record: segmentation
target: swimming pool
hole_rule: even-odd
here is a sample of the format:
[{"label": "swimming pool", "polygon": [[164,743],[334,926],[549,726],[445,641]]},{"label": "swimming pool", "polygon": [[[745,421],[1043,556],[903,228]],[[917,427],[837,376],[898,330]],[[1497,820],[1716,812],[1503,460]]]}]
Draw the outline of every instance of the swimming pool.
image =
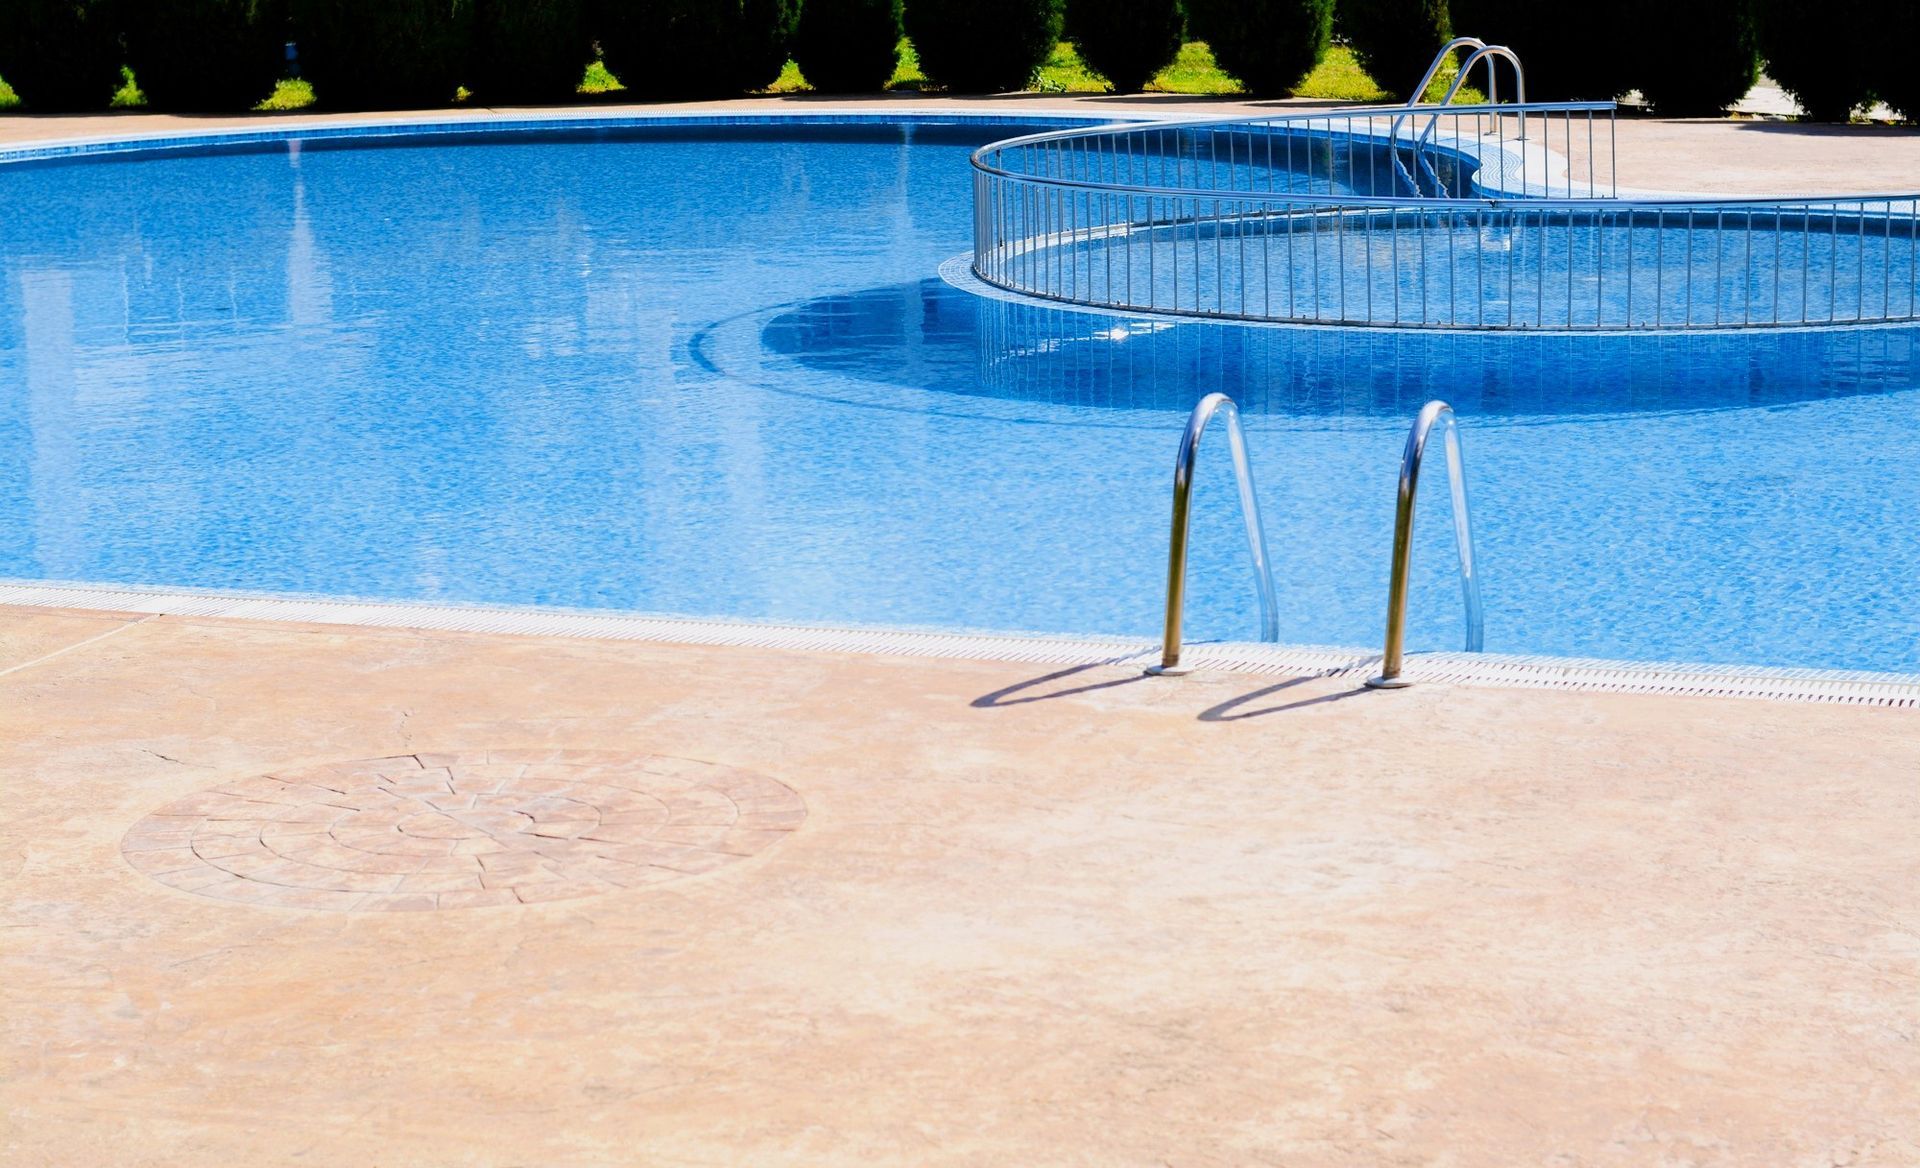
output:
[{"label": "swimming pool", "polygon": [[[1920,670],[1920,595],[1908,566],[1920,541],[1920,466],[1908,455],[1920,412],[1920,330],[1911,327],[1633,336],[1564,336],[1273,327],[1095,313],[975,295],[939,278],[938,267],[973,245],[969,153],[1032,124],[890,120],[684,127],[257,145],[1,168],[0,234],[0,577],[456,602],[544,605],[837,624],[1154,636],[1161,617],[1170,461],[1188,408],[1213,388],[1239,398],[1253,444],[1289,643],[1378,644],[1399,446],[1414,411],[1437,395],[1460,410],[1473,489],[1491,651],[1901,671]],[[1222,448],[1203,452],[1187,623],[1192,638],[1251,638],[1257,618]],[[1443,491],[1422,502],[1410,645],[1459,647]]]}]

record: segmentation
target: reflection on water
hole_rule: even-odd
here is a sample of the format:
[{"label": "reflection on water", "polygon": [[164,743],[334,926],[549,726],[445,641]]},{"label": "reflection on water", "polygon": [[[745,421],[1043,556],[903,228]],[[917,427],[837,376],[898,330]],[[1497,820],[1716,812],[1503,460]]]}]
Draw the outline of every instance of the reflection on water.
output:
[{"label": "reflection on water", "polygon": [[1100,409],[1185,411],[1204,391],[1219,390],[1235,398],[1244,413],[1280,417],[1409,417],[1427,400],[1444,397],[1464,414],[1511,419],[1748,408],[1920,387],[1920,327],[1765,331],[1714,334],[1584,335],[1260,326],[1103,315],[978,295],[932,279],[811,300],[772,317],[761,332],[765,349],[808,369],[951,394]]}]

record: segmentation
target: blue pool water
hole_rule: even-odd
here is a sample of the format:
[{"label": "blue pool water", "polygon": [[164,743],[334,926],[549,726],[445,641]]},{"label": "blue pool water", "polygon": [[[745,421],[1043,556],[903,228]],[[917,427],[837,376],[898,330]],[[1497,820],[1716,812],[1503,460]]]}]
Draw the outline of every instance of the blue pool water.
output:
[{"label": "blue pool water", "polygon": [[1275,320],[1351,321],[1378,324],[1567,329],[1741,326],[1755,324],[1911,319],[1920,307],[1920,226],[1906,209],[1897,221],[1872,214],[1779,215],[1673,214],[1529,214],[1521,203],[1496,213],[1473,210],[1449,214],[1400,212],[1260,220],[1253,217],[1082,241],[1039,259],[1059,271],[1052,281],[1071,301],[1156,307]]},{"label": "blue pool water", "polygon": [[[1380,637],[1395,470],[1407,423],[1428,396],[1449,398],[1462,414],[1493,651],[1908,671],[1920,669],[1920,458],[1920,328],[1620,337],[1418,333],[1135,321],[977,297],[938,280],[938,265],[971,246],[969,148],[1021,128],[915,126],[442,143],[0,166],[0,576],[843,623],[1156,636],[1161,611],[1171,457],[1188,407],[1220,388],[1243,403],[1281,586],[1281,637],[1290,642],[1368,646]],[[1257,616],[1222,445],[1203,455],[1188,629],[1197,638],[1250,638]],[[1457,649],[1460,632],[1443,489],[1422,500],[1411,643]]]}]

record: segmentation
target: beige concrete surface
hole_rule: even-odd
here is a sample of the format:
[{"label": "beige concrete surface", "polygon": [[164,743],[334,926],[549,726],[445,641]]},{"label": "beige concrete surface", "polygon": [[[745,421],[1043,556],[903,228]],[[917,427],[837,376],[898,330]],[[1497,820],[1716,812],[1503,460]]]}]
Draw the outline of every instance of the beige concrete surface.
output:
[{"label": "beige concrete surface", "polygon": [[[1665,121],[1622,114],[1618,124],[1618,182],[1633,189],[1731,194],[1783,194],[1904,193],[1920,190],[1920,128],[1881,126],[1821,126],[1766,120]],[[470,108],[372,114],[322,114],[186,117],[132,111],[83,115],[0,115],[0,144],[102,135],[160,133],[231,127],[422,117],[441,119],[484,118],[515,112],[700,112],[791,111],[889,108],[1090,112],[1122,119],[1130,112],[1149,109],[1198,116],[1214,113],[1225,116],[1314,107],[1316,103],[1291,100],[1259,102],[1178,96],[1082,97],[1037,94],[992,98],[950,98],[903,93],[863,99],[831,99],[806,96],[658,105],[603,103],[566,109],[523,111]]]},{"label": "beige concrete surface", "polygon": [[84,644],[90,639],[110,635],[141,617],[90,613],[38,613],[0,607],[0,672],[15,669]]},{"label": "beige concrete surface", "polygon": [[[1,676],[0,1164],[37,1165],[984,1165],[1909,1166],[1920,1162],[1920,737],[1912,711],[1431,687],[1381,694],[1322,681],[1215,675],[1147,680],[1108,666],[1064,673],[1032,666],[155,618],[83,645],[98,619],[12,611],[4,621],[13,654],[79,645]],[[309,777],[354,759],[557,750],[588,760],[668,757],[772,778],[805,804],[786,838],[713,870],[546,903],[404,912],[316,911],[218,900],[148,877],[122,852],[130,828],[157,811],[214,816],[202,793],[272,772]]]}]

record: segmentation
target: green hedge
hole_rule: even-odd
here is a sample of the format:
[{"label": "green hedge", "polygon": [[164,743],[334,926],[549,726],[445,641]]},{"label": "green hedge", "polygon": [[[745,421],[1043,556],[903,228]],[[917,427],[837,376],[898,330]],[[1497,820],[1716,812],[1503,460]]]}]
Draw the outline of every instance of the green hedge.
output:
[{"label": "green hedge", "polygon": [[[901,34],[910,34],[927,77],[956,92],[1014,91],[1030,85],[1061,38],[1064,0],[911,0],[841,0],[758,0],[0,0],[0,72],[30,111],[105,109],[121,85],[120,65],[131,64],[149,103],[162,110],[247,109],[268,93],[284,67],[281,43],[298,41],[302,70],[324,105],[345,109],[445,105],[463,83],[484,103],[569,101],[596,44],[635,97],[726,96],[771,85],[792,53],[811,84],[828,93],[881,91],[895,70]],[[1812,118],[1837,122],[1878,98],[1909,119],[1920,119],[1920,0],[1624,0],[1612,10],[1618,25],[1636,30],[1631,43],[1604,42],[1590,12],[1543,0],[1340,0],[1339,27],[1364,70],[1400,99],[1452,30],[1511,46],[1526,63],[1529,95],[1538,100],[1608,98],[1637,87],[1659,114],[1714,115],[1747,93],[1761,64]],[[1185,33],[1210,44],[1219,66],[1258,97],[1288,93],[1321,61],[1328,43],[1333,0],[1070,0],[1064,30],[1087,66],[1122,91],[1139,90],[1177,57]]]},{"label": "green hedge", "polygon": [[1637,26],[1657,30],[1659,35],[1637,38],[1633,47],[1633,82],[1658,115],[1674,117],[1715,117],[1745,96],[1757,79],[1759,68],[1753,10],[1749,0],[1638,0]]},{"label": "green hedge", "polygon": [[167,4],[131,2],[121,4],[127,60],[150,107],[162,110],[213,111],[251,108],[269,96],[285,68],[284,45],[290,35],[285,0],[176,0]]},{"label": "green hedge", "polygon": [[897,69],[899,44],[903,34],[902,0],[804,0],[792,47],[793,56],[807,82],[817,90],[830,93],[876,92],[884,89]]},{"label": "green hedge", "polygon": [[1339,0],[1338,25],[1360,64],[1381,88],[1398,100],[1406,100],[1442,45],[1451,37],[1448,0]]},{"label": "green hedge", "polygon": [[1138,92],[1176,58],[1183,42],[1185,15],[1178,0],[1068,0],[1064,31],[1088,66],[1110,82],[1116,92]]},{"label": "green hedge", "polygon": [[[1768,75],[1793,96],[1810,119],[1845,122],[1854,109],[1868,103],[1872,95],[1870,67],[1865,60],[1884,33],[1874,0],[1758,0],[1756,18],[1760,50]],[[1913,45],[1900,46],[1903,54],[1911,54]],[[1911,4],[1915,0],[1892,0],[1892,4]]]},{"label": "green hedge", "polygon": [[1605,40],[1605,31],[1616,26],[1596,20],[1595,9],[1551,0],[1451,0],[1452,27],[1457,34],[1476,36],[1490,44],[1503,44],[1514,50],[1524,65],[1529,98],[1536,100],[1599,100],[1615,97],[1633,88],[1632,65],[1648,41],[1665,33],[1659,25],[1641,29],[1633,22],[1621,21],[1618,26],[1635,30],[1632,36],[1617,42]]},{"label": "green hedge", "polygon": [[798,0],[602,0],[589,19],[589,32],[602,49],[607,66],[635,97],[694,97],[727,96],[771,86],[784,67],[801,6]]},{"label": "green hedge", "polygon": [[905,9],[905,26],[915,48],[922,71],[935,82],[957,92],[976,93],[1018,90],[1028,87],[1059,41],[1062,27],[1062,0],[910,0]]},{"label": "green hedge", "polygon": [[1920,4],[1912,0],[1889,0],[1885,14],[1886,26],[1881,32],[1869,57],[1870,76],[1876,95],[1909,122],[1920,123],[1920,66],[1914,61],[1920,45]]},{"label": "green hedge", "polygon": [[0,0],[0,77],[4,77],[28,110],[42,112],[105,109],[122,83],[119,35],[110,6],[100,0]]},{"label": "green hedge", "polygon": [[1256,96],[1275,96],[1289,93],[1322,61],[1330,41],[1333,0],[1187,0],[1191,35],[1208,43],[1218,65]]},{"label": "green hedge", "polygon": [[463,79],[471,48],[473,21],[472,0],[294,0],[295,33],[303,77],[312,83],[318,102],[329,108],[358,109],[444,106],[450,103]]},{"label": "green hedge", "polygon": [[524,104],[572,100],[593,53],[586,30],[584,0],[475,0],[475,22],[472,59],[465,73],[465,83],[484,104]]}]

